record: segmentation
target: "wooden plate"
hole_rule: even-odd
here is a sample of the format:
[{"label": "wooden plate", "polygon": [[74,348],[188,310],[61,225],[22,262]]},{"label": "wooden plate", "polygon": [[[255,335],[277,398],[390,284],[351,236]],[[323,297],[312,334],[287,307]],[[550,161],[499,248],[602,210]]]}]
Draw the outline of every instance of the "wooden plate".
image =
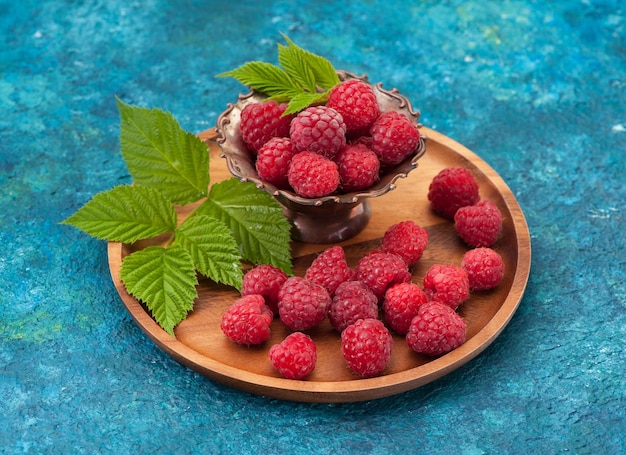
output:
[{"label": "wooden plate", "polygon": [[[244,391],[282,399],[307,402],[348,402],[375,399],[407,391],[435,380],[458,368],[474,358],[493,342],[509,322],[521,301],[530,271],[531,253],[530,238],[524,215],[509,188],[493,169],[470,150],[436,131],[423,127],[422,132],[428,137],[427,152],[407,179],[399,181],[397,189],[379,198],[371,199],[372,217],[366,229],[356,237],[343,243],[349,263],[354,266],[363,255],[377,246],[386,229],[394,223],[411,219],[429,231],[429,244],[422,258],[412,271],[413,281],[420,284],[427,269],[435,263],[459,264],[467,247],[456,235],[452,222],[444,220],[430,211],[426,195],[431,180],[441,169],[451,166],[461,166],[472,170],[479,184],[481,197],[496,202],[503,215],[503,233],[494,247],[503,257],[506,269],[504,279],[496,289],[474,293],[458,310],[467,323],[467,341],[453,352],[433,359],[409,350],[403,337],[396,336],[390,363],[381,376],[365,379],[356,378],[347,368],[341,355],[339,337],[327,321],[307,333],[315,340],[318,350],[318,361],[315,371],[305,380],[298,381],[281,378],[273,369],[267,357],[269,347],[283,339],[289,332],[277,319],[272,324],[272,337],[260,347],[243,347],[230,342],[222,333],[219,326],[222,313],[239,296],[236,290],[204,280],[199,283],[199,296],[191,314],[175,328],[176,338],[171,337],[156,324],[143,305],[126,292],[119,275],[122,258],[133,251],[146,246],[148,242],[130,245],[110,242],[108,249],[109,264],[113,281],[126,307],[136,322],[157,345],[176,360],[213,380]],[[230,177],[216,143],[214,129],[200,135],[210,146],[212,183]],[[294,272],[301,276],[316,254],[329,246],[293,243]]]}]

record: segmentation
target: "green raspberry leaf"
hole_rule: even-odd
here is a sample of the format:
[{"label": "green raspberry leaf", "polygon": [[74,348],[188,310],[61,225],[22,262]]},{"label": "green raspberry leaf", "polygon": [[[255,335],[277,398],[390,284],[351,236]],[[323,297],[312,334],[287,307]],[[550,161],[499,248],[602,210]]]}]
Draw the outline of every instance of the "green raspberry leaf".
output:
[{"label": "green raspberry leaf", "polygon": [[196,287],[198,283],[191,256],[185,249],[176,245],[167,248],[156,246],[151,246],[125,257],[122,263],[120,274],[121,279],[129,293],[146,304],[156,321],[167,332],[174,337],[174,327],[185,318],[188,312],[192,309],[194,301],[197,297]]},{"label": "green raspberry leaf", "polygon": [[162,192],[168,199],[177,204],[184,204],[198,200],[207,195],[209,182],[209,155],[207,145],[195,135],[182,129],[174,117],[170,114],[157,109],[150,109],[128,105],[117,99],[121,122],[121,153],[132,177],[137,184],[155,188]]},{"label": "green raspberry leaf", "polygon": [[282,34],[289,45],[278,44],[278,58],[280,66],[256,61],[247,63],[233,70],[222,73],[216,77],[232,77],[257,92],[280,103],[289,102],[289,108],[285,114],[295,113],[313,104],[318,104],[327,100],[329,90],[340,83],[337,73],[332,64],[326,59],[303,49],[292,42],[287,36]]},{"label": "green raspberry leaf", "polygon": [[[311,83],[310,79],[312,76],[313,84],[313,89],[309,91],[315,91],[317,86],[325,90],[329,90],[340,83],[337,73],[330,61],[323,57],[305,50],[295,44],[284,33],[283,35],[289,46],[279,45],[279,62],[285,69],[290,76],[306,82],[305,87],[309,87]],[[295,76],[300,74],[300,77]]]},{"label": "green raspberry leaf", "polygon": [[197,210],[197,215],[207,215],[220,219],[229,227],[241,249],[242,255],[246,260],[259,264],[270,264],[280,268],[288,274],[292,274],[292,268],[290,246],[290,234],[291,226],[282,213],[282,209],[270,195],[261,191],[251,182],[242,182],[234,178],[213,185],[208,198]]},{"label": "green raspberry leaf", "polygon": [[328,96],[328,93],[321,94],[319,93],[302,93],[295,96],[289,101],[288,106],[283,115],[293,114],[305,109],[310,106],[316,104],[320,104],[327,100]]},{"label": "green raspberry leaf", "polygon": [[243,274],[241,263],[241,255],[237,244],[229,228],[219,219],[207,216],[201,215],[187,218],[179,227],[176,232],[176,244],[180,245],[190,253],[195,267],[200,273],[216,282],[226,284],[241,290]]},{"label": "green raspberry leaf", "polygon": [[314,94],[317,90],[317,84],[314,70],[310,67],[309,63],[302,53],[298,52],[296,47],[290,46],[285,46],[279,43],[278,48],[278,58],[279,62],[289,76],[299,82],[303,90]]},{"label": "green raspberry leaf", "polygon": [[249,62],[238,68],[218,75],[217,77],[232,77],[241,83],[260,93],[267,95],[279,102],[286,101],[301,91],[299,85],[281,68],[268,63],[260,62]]},{"label": "green raspberry leaf", "polygon": [[177,216],[173,206],[162,194],[153,188],[138,186],[122,185],[97,194],[88,202],[76,212],[65,220],[61,224],[71,225],[85,232],[95,238],[118,242],[131,243],[141,239],[153,237],[165,233],[175,231],[177,224]]}]

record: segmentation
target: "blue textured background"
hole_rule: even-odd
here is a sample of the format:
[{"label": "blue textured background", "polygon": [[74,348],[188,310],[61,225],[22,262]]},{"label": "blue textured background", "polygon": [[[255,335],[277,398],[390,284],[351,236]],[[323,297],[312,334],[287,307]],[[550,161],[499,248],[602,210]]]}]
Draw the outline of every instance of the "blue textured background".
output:
[{"label": "blue textured background", "polygon": [[[478,454],[511,453],[626,453],[626,11],[622,1],[367,1],[318,2],[307,0],[263,2],[83,0],[79,1],[0,1],[0,245],[0,453],[354,453],[391,454],[408,452]],[[480,357],[442,379],[409,393],[365,403],[326,405],[288,403],[251,395],[216,384],[173,361],[150,341],[129,317],[110,280],[105,244],[59,223],[96,193],[130,180],[119,152],[119,121],[114,95],[132,104],[169,109],[189,131],[199,132],[215,125],[216,116],[241,88],[235,81],[213,77],[248,60],[274,61],[281,30],[301,46],[328,57],[337,68],[346,68],[401,90],[422,112],[422,122],[469,147],[496,169],[513,190],[526,215],[533,241],[533,266],[525,298],[505,332]]]}]

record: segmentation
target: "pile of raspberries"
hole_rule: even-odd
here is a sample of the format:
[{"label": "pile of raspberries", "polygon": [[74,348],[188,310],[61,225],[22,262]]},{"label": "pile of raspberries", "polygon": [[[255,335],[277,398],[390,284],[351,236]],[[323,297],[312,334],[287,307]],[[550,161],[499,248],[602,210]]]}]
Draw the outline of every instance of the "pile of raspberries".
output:
[{"label": "pile of raspberries", "polygon": [[390,359],[394,342],[393,333],[403,336],[408,346],[415,352],[430,356],[440,356],[453,350],[466,341],[466,323],[456,310],[469,299],[471,292],[496,288],[503,278],[504,264],[500,255],[491,247],[501,234],[502,216],[496,205],[479,197],[478,186],[471,172],[463,168],[444,168],[431,182],[428,195],[432,210],[454,222],[457,233],[469,247],[459,264],[435,264],[430,267],[420,283],[415,283],[410,270],[421,258],[428,245],[428,231],[410,220],[397,223],[388,228],[376,249],[363,256],[354,269],[348,265],[343,247],[339,245],[329,247],[317,256],[302,276],[287,276],[282,270],[267,264],[257,265],[244,275],[241,297],[222,315],[221,328],[227,337],[240,345],[262,344],[270,338],[270,324],[276,316],[292,331],[289,336],[269,349],[269,360],[279,374],[288,379],[303,379],[313,371],[317,362],[315,341],[305,332],[327,319],[339,335],[342,355],[349,369],[359,377],[366,378],[382,374]]},{"label": "pile of raspberries", "polygon": [[260,179],[281,189],[290,190],[302,197],[309,198],[366,190],[375,184],[388,167],[397,165],[415,152],[420,138],[419,128],[405,115],[395,111],[381,112],[375,93],[370,85],[359,79],[349,79],[332,88],[326,104],[311,106],[296,114],[284,114],[288,105],[271,100],[246,105],[241,111],[240,133],[245,144],[255,159],[255,166]]}]

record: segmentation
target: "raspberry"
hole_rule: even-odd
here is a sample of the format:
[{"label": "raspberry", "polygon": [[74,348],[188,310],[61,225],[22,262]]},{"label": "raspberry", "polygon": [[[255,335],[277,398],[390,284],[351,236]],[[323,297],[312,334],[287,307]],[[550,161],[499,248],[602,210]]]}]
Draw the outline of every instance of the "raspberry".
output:
[{"label": "raspberry", "polygon": [[347,146],[338,153],[333,159],[337,164],[340,177],[340,186],[344,192],[358,191],[366,189],[373,185],[378,179],[380,167],[380,163],[375,153],[364,144],[356,144]]},{"label": "raspberry", "polygon": [[476,204],[479,200],[479,187],[471,172],[465,168],[459,167],[449,167],[442,170],[435,176],[431,182],[427,196],[433,210],[446,219],[453,220],[457,210],[462,207]]},{"label": "raspberry", "polygon": [[345,146],[346,142],[345,134],[346,132],[346,126],[341,115],[333,109],[325,106],[312,106],[297,114],[293,119],[290,126],[290,136],[297,150],[315,152],[325,156],[330,159]]},{"label": "raspberry", "polygon": [[371,290],[363,283],[359,281],[346,281],[339,286],[336,291],[328,310],[328,316],[332,326],[341,333],[348,326],[360,319],[374,318],[378,318],[378,300]]},{"label": "raspberry", "polygon": [[426,294],[430,299],[445,304],[454,309],[469,298],[470,293],[468,276],[466,271],[460,267],[453,265],[448,265],[434,264],[427,272],[423,279],[423,287]]},{"label": "raspberry", "polygon": [[316,346],[312,339],[307,335],[301,332],[293,332],[286,337],[281,343],[273,345],[270,349],[268,354],[270,361],[275,369],[284,377],[288,379],[302,379],[314,370],[317,359],[317,351]]},{"label": "raspberry", "polygon": [[456,231],[463,240],[469,245],[473,247],[489,247],[493,245],[500,235],[502,228],[502,217],[500,211],[494,203],[488,200],[482,200],[475,205],[460,208],[456,213],[454,217]]},{"label": "raspberry", "polygon": [[266,304],[274,314],[278,314],[278,294],[282,286],[287,279],[287,275],[280,269],[268,264],[260,264],[248,271],[244,276],[242,282],[242,289],[241,294],[244,296],[252,294],[257,294],[263,296]]},{"label": "raspberry", "polygon": [[361,319],[347,327],[341,334],[341,347],[343,356],[347,364],[352,371],[364,378],[376,376],[384,370],[391,356],[393,344],[393,339],[389,331],[380,320],[371,318],[369,319]]},{"label": "raspberry", "polygon": [[252,345],[259,344],[267,340],[270,335],[270,324],[273,319],[273,312],[265,305],[263,296],[259,295],[248,295],[242,297],[234,302],[226,311],[222,316],[220,326],[223,332],[228,338],[236,343],[246,345]]},{"label": "raspberry", "polygon": [[417,315],[419,307],[429,301],[428,297],[420,287],[414,283],[409,282],[397,284],[391,287],[386,291],[383,303],[384,318],[391,329],[400,334],[407,334],[412,318]]},{"label": "raspberry", "polygon": [[288,171],[291,160],[297,152],[289,138],[275,137],[266,142],[258,151],[256,162],[256,169],[261,179],[281,189],[285,189],[289,187],[288,178]]},{"label": "raspberry", "polygon": [[406,336],[406,340],[409,347],[416,352],[433,356],[437,356],[451,351],[465,342],[466,334],[466,323],[461,316],[448,306],[437,302],[428,302],[419,307],[417,316],[413,318],[408,332]]},{"label": "raspberry", "polygon": [[380,115],[373,124],[370,130],[372,138],[372,150],[375,152],[382,164],[387,165],[394,165],[401,162],[415,151],[420,138],[420,132],[416,125],[404,114],[394,111],[388,111]]},{"label": "raspberry", "polygon": [[394,284],[402,282],[407,282],[411,280],[411,276],[406,265],[401,257],[391,253],[386,253],[378,251],[374,251],[364,256],[359,262],[357,266],[357,279],[367,285],[381,302],[388,287]]},{"label": "raspberry", "polygon": [[340,179],[336,163],[325,157],[316,153],[304,151],[297,154],[293,157],[289,167],[288,176],[288,181],[291,186],[298,195],[307,198],[321,197],[330,194],[336,190],[339,184]]},{"label": "raspberry", "polygon": [[290,277],[285,282],[279,293],[279,300],[278,304],[279,316],[282,322],[289,328],[296,331],[300,331],[309,329],[320,323],[324,319],[326,315],[327,308],[330,303],[331,299],[328,293],[324,287],[307,280],[301,277]]},{"label": "raspberry", "polygon": [[407,266],[411,266],[420,259],[428,243],[428,232],[423,228],[412,221],[404,221],[389,227],[385,233],[381,242],[381,251],[396,254],[402,258]]},{"label": "raspberry", "polygon": [[344,249],[340,245],[336,245],[325,250],[316,257],[307,269],[305,273],[305,278],[310,281],[323,286],[332,297],[339,285],[344,282],[352,279],[356,276],[356,271],[348,266],[345,255]]},{"label": "raspberry", "polygon": [[293,115],[283,116],[288,104],[279,104],[272,100],[264,102],[249,104],[244,107],[241,112],[240,132],[243,140],[249,150],[256,154],[265,143],[273,137],[287,137],[289,134],[290,125]]},{"label": "raspberry", "polygon": [[334,109],[341,114],[347,128],[347,132],[353,135],[357,135],[367,132],[380,113],[378,102],[375,94],[372,88],[366,83],[360,80],[354,79],[349,79],[331,89],[326,106]]},{"label": "raspberry", "polygon": [[466,252],[462,259],[461,266],[467,273],[471,290],[485,290],[494,288],[500,283],[504,275],[504,263],[501,256],[494,250],[490,248],[476,248]]}]

